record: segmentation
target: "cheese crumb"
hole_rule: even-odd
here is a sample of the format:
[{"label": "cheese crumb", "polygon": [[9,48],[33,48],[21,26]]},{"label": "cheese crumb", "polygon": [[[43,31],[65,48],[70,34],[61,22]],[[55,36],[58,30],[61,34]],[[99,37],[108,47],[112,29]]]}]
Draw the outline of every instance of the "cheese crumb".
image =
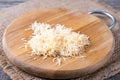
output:
[{"label": "cheese crumb", "polygon": [[33,28],[31,28],[33,31],[33,35],[30,40],[28,40],[26,44],[28,44],[32,50],[32,54],[36,55],[40,55],[45,57],[43,58],[52,57],[53,57],[53,61],[54,63],[56,59],[57,60],[57,64],[60,65],[61,63],[61,59],[62,61],[61,57],[77,57],[75,56],[84,57],[80,55],[85,52],[85,46],[90,45],[89,37],[87,35],[83,34],[82,35],[79,31],[78,33],[73,31],[71,28],[68,28],[63,25],[59,24],[53,26],[53,25],[48,24],[44,23],[40,23],[34,22],[31,27]]}]

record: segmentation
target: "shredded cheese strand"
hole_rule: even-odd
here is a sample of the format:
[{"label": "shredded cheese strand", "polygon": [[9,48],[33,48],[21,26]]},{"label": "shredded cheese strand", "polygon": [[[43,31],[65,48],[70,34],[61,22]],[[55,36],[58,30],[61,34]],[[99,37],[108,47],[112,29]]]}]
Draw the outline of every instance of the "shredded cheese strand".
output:
[{"label": "shredded cheese strand", "polygon": [[61,61],[61,58],[59,57],[70,57],[81,56],[82,53],[85,52],[85,47],[86,45],[90,45],[89,37],[87,35],[79,33],[78,31],[78,33],[74,32],[71,28],[68,28],[63,25],[58,24],[54,26],[49,24],[44,23],[40,23],[34,22],[32,25],[32,30],[34,31],[33,35],[30,40],[28,40],[27,44],[31,47],[32,51],[32,54],[44,56],[44,58],[51,57],[55,58],[54,59],[53,61],[58,60],[58,63],[56,64],[60,65]]}]

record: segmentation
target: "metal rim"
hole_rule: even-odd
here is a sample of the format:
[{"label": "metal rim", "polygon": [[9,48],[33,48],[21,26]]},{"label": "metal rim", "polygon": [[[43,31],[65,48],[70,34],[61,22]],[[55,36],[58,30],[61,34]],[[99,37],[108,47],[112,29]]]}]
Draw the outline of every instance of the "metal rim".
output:
[{"label": "metal rim", "polygon": [[111,26],[110,24],[109,29],[112,29],[114,26],[115,28],[115,26],[117,22],[116,18],[111,14],[107,12],[103,11],[99,11],[95,10],[96,11],[89,11],[88,14],[99,14],[104,15],[110,18],[112,21]]}]

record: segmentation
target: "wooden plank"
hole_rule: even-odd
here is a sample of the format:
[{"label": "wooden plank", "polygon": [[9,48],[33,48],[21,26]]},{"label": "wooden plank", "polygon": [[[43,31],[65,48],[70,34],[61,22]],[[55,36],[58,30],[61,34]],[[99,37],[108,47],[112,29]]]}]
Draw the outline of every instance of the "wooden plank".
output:
[{"label": "wooden plank", "polygon": [[120,80],[120,73],[117,74],[112,76],[104,80]]},{"label": "wooden plank", "polygon": [[11,80],[9,76],[7,76],[6,72],[5,74],[2,68],[0,66],[0,80]]},{"label": "wooden plank", "polygon": [[2,5],[7,4],[13,5],[13,4],[17,3],[17,4],[25,2],[27,0],[17,0],[19,1],[14,0],[10,1],[7,1],[3,0],[5,1],[1,0],[0,2],[0,6],[2,3]]},{"label": "wooden plank", "polygon": [[29,1],[27,0],[0,0],[1,1],[11,2],[12,1]]},{"label": "wooden plank", "polygon": [[27,0],[0,0],[0,9],[7,8],[18,4],[22,3],[26,1],[29,1]]},{"label": "wooden plank", "polygon": [[120,0],[99,0],[105,2],[115,8],[120,10]]}]

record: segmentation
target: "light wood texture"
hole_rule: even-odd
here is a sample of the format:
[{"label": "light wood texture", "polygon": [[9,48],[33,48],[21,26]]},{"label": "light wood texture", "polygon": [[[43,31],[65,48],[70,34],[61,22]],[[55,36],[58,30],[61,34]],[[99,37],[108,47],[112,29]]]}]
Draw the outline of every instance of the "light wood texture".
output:
[{"label": "light wood texture", "polygon": [[[102,20],[92,15],[88,14],[85,12],[70,11],[70,10],[59,8],[55,8],[57,9],[43,9],[26,14],[18,18],[12,22],[6,30],[3,37],[3,44],[5,53],[8,58],[12,63],[20,68],[25,71],[31,74],[35,74],[34,75],[46,78],[57,79],[65,79],[79,77],[88,73],[94,72],[95,71],[100,68],[104,65],[111,55],[112,50],[113,52],[114,43],[114,39],[112,33]],[[24,45],[22,40],[21,42],[21,38],[29,38],[31,35],[32,31],[24,31],[35,21],[42,22],[52,24],[63,24],[66,26],[73,28],[74,31],[79,31],[84,34],[87,34],[90,38],[91,43],[91,47],[89,48],[88,49],[86,53],[84,53],[88,56],[85,58],[70,58],[63,62],[61,66],[59,66],[52,62],[52,58],[48,58],[44,60],[43,61],[43,57],[39,57],[38,61],[33,58],[37,56],[29,56],[30,49],[19,48]]]}]

